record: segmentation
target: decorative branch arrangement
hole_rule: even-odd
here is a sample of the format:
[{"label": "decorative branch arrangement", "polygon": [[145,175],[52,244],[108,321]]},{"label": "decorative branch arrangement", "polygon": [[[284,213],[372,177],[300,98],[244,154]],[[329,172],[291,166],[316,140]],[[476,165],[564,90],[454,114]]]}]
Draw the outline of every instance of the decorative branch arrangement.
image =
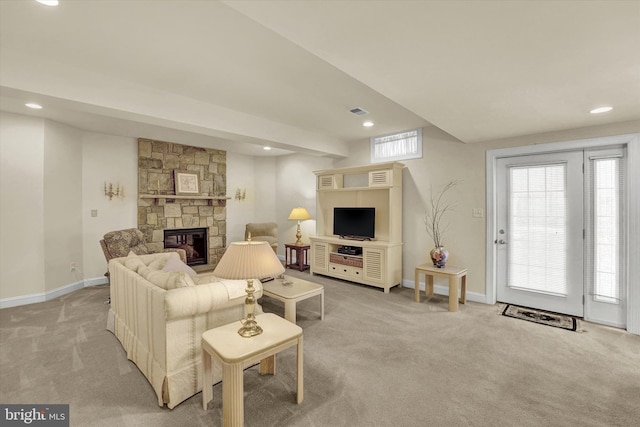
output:
[{"label": "decorative branch arrangement", "polygon": [[442,222],[446,213],[452,211],[456,205],[443,199],[447,192],[457,185],[459,181],[449,181],[436,195],[432,190],[430,201],[430,208],[425,215],[425,224],[427,233],[434,241],[435,247],[439,247],[443,246],[443,237],[448,228],[449,224]]}]

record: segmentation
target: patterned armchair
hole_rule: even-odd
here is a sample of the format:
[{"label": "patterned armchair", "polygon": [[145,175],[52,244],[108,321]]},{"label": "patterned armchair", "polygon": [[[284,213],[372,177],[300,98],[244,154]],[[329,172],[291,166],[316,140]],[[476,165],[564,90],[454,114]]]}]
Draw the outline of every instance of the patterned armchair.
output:
[{"label": "patterned armchair", "polygon": [[178,252],[181,260],[186,263],[186,252],[182,249],[169,248],[165,249],[162,243],[146,243],[142,232],[136,228],[114,231],[106,233],[100,243],[101,247],[108,263],[112,258],[126,257],[131,251],[138,255],[143,255],[161,252]]}]

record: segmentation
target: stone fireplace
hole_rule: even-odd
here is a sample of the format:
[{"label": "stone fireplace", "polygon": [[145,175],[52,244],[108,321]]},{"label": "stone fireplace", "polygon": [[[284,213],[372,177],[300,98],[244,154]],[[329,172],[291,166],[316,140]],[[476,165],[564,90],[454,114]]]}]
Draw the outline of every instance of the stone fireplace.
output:
[{"label": "stone fireplace", "polygon": [[[200,255],[190,262],[194,265],[207,264],[214,268],[226,249],[226,151],[203,148],[141,138],[138,141],[138,227],[145,235],[146,241],[160,243],[167,247],[174,245],[191,245],[195,242],[203,244],[205,250],[193,248]],[[197,174],[198,178],[199,194],[187,195],[176,195],[174,177],[176,171]],[[195,228],[204,229],[204,235],[185,237]],[[172,230],[177,232],[165,237],[167,230]]]}]

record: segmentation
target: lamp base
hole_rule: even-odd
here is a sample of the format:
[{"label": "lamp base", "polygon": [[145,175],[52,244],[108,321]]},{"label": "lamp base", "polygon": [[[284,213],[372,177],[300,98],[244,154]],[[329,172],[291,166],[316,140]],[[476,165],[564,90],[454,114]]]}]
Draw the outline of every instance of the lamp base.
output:
[{"label": "lamp base", "polygon": [[261,334],[264,330],[259,326],[255,320],[248,320],[244,322],[243,327],[238,330],[238,334],[246,338],[252,337]]},{"label": "lamp base", "polygon": [[300,221],[298,221],[296,236],[296,240],[297,239],[295,243],[296,246],[302,246],[303,244],[302,239],[301,241],[302,235],[300,225]]},{"label": "lamp base", "polygon": [[245,300],[246,312],[247,312],[246,319],[242,321],[243,327],[238,330],[239,335],[246,338],[252,337],[261,334],[263,331],[261,327],[257,325],[254,314],[255,304],[255,300],[254,296],[255,289],[253,286],[253,279],[247,279],[247,288],[244,290],[247,292],[247,296]]}]

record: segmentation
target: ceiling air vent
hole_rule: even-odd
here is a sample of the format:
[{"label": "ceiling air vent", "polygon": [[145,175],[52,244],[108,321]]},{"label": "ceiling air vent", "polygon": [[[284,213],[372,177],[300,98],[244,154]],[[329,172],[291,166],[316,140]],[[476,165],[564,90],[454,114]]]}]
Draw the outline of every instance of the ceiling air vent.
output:
[{"label": "ceiling air vent", "polygon": [[357,107],[350,110],[349,111],[354,114],[360,116],[368,114],[368,111],[365,110],[358,107]]}]

